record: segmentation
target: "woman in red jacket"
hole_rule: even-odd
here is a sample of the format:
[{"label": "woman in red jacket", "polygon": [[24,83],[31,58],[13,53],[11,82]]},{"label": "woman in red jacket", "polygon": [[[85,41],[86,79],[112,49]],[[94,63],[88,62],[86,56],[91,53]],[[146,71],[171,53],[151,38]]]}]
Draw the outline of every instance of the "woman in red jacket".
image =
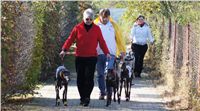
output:
[{"label": "woman in red jacket", "polygon": [[101,31],[99,27],[93,23],[94,14],[92,9],[86,9],[83,14],[83,21],[79,24],[74,27],[70,35],[63,45],[62,50],[60,54],[62,56],[64,56],[65,52],[69,50],[70,47],[75,40],[76,43],[75,64],[77,75],[77,83],[78,89],[80,96],[80,105],[87,106],[89,105],[90,100],[90,96],[94,86],[94,75],[97,59],[97,53],[96,49],[99,42],[101,48],[102,48],[105,55],[107,55],[108,58],[110,58],[109,50],[108,49],[104,39],[103,38]]}]

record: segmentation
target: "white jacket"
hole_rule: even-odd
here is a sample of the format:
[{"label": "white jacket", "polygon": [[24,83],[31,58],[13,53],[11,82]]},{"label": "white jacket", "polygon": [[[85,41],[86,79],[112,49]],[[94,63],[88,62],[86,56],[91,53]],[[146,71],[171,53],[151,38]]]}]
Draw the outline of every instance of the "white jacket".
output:
[{"label": "white jacket", "polygon": [[135,22],[131,30],[131,35],[132,43],[138,44],[139,45],[143,45],[147,44],[148,39],[152,44],[154,41],[154,39],[151,33],[151,31],[149,25],[145,22],[144,26],[142,27],[140,26],[136,23]]}]

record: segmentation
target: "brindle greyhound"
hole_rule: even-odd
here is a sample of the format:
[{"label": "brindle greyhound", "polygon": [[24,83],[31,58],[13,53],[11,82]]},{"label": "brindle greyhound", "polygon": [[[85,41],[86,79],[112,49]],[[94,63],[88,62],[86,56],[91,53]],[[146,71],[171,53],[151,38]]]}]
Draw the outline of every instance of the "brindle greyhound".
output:
[{"label": "brindle greyhound", "polygon": [[114,102],[116,102],[116,94],[117,92],[118,102],[119,103],[120,103],[119,100],[119,95],[118,91],[119,87],[119,78],[117,72],[118,65],[115,59],[114,68],[115,69],[108,69],[106,76],[106,83],[107,97],[107,101],[106,106],[109,106],[111,104],[112,96],[112,92],[114,92]]}]

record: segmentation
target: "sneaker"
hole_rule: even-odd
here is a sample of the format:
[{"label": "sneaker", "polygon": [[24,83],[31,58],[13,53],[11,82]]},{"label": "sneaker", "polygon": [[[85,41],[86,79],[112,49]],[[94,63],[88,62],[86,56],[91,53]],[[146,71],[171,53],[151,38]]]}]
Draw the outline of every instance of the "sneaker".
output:
[{"label": "sneaker", "polygon": [[104,95],[100,95],[99,100],[105,100],[104,96],[105,97]]},{"label": "sneaker", "polygon": [[80,104],[82,107],[84,104],[84,102],[81,101]]},{"label": "sneaker", "polygon": [[86,107],[89,105],[90,99],[88,98],[86,98],[84,103],[83,106]]},{"label": "sneaker", "polygon": [[141,78],[141,74],[137,72],[135,72],[135,77],[137,78]]},{"label": "sneaker", "polygon": [[137,76],[135,77],[141,78],[141,74],[140,74]]},{"label": "sneaker", "polygon": [[88,107],[89,103],[86,103],[82,106],[87,107]]}]

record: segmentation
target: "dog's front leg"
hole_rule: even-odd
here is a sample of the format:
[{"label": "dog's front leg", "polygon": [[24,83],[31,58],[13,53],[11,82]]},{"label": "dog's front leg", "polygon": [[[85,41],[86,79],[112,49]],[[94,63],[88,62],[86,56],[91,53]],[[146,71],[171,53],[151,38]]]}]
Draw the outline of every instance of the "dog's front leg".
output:
[{"label": "dog's front leg", "polygon": [[120,104],[119,93],[119,77],[117,77],[117,82],[116,91],[118,100],[118,104]]},{"label": "dog's front leg", "polygon": [[114,93],[113,97],[114,95],[114,102],[116,102],[116,87],[113,87]]},{"label": "dog's front leg", "polygon": [[67,92],[68,86],[67,82],[64,86],[63,97],[63,102],[64,106],[67,106]]},{"label": "dog's front leg", "polygon": [[126,102],[127,100],[128,88],[128,81],[126,77],[124,83],[124,87]]},{"label": "dog's front leg", "polygon": [[116,102],[116,94],[118,91],[118,81],[119,81],[117,77],[114,85],[113,84],[114,96],[114,102]]},{"label": "dog's front leg", "polygon": [[132,78],[130,78],[129,83],[129,88],[128,95],[130,101],[131,88],[132,84]]},{"label": "dog's front leg", "polygon": [[59,88],[57,84],[56,84],[55,88],[56,92],[56,106],[59,106],[60,104],[59,89]]},{"label": "dog's front leg", "polygon": [[109,80],[106,80],[106,84],[107,96],[107,101],[106,106],[108,107],[111,103],[112,92],[111,85]]},{"label": "dog's front leg", "polygon": [[120,103],[121,99],[121,95],[123,84],[123,80],[121,76],[120,82],[120,86],[118,99],[118,103]]},{"label": "dog's front leg", "polygon": [[130,89],[129,85],[130,81],[129,83],[129,78],[126,78],[126,85],[125,89],[126,101],[129,101],[129,89]]}]

